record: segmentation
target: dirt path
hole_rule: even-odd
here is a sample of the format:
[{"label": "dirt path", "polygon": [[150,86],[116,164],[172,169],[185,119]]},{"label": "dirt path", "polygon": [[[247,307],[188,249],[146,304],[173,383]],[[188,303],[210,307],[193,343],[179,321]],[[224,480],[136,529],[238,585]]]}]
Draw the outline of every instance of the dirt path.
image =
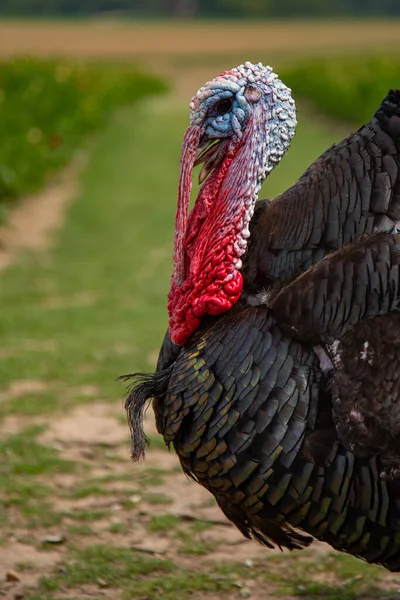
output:
[{"label": "dirt path", "polygon": [[14,262],[22,252],[43,250],[50,246],[53,240],[54,234],[62,225],[69,204],[78,193],[79,188],[78,184],[79,176],[86,162],[86,152],[80,151],[70,165],[52,178],[45,190],[22,199],[8,214],[6,224],[0,227],[0,271]]}]

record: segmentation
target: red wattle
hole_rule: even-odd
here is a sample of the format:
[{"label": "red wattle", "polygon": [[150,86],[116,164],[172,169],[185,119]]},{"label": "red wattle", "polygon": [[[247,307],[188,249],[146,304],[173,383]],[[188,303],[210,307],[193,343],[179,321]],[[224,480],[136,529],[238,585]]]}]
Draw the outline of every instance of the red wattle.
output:
[{"label": "red wattle", "polygon": [[201,318],[205,315],[219,315],[228,311],[240,298],[243,286],[243,278],[239,270],[246,244],[241,234],[251,218],[251,204],[255,190],[242,182],[249,180],[248,165],[254,153],[252,147],[245,144],[247,137],[253,132],[253,123],[250,119],[246,133],[236,144],[230,144],[222,164],[210,176],[202,187],[190,215],[187,215],[190,189],[190,173],[192,168],[199,131],[192,125],[186,133],[181,165],[180,187],[176,223],[176,230],[174,260],[174,269],[168,301],[169,323],[171,341],[182,346],[200,325]]},{"label": "red wattle", "polygon": [[243,286],[243,278],[240,272],[238,272],[235,278],[234,278],[230,281],[229,282],[224,284],[224,288],[225,292],[229,295],[236,296],[237,294],[241,294]]},{"label": "red wattle", "polygon": [[195,288],[192,281],[187,280],[178,288],[171,288],[169,296],[168,309],[170,316],[169,323],[171,340],[176,344],[181,345],[185,344],[192,333],[198,328],[202,315],[209,314],[215,316],[223,313],[229,310],[239,300],[243,286],[243,277],[241,273],[237,272],[234,278],[230,281],[224,284],[222,279],[219,285],[214,282],[207,286],[201,288],[197,280]]}]

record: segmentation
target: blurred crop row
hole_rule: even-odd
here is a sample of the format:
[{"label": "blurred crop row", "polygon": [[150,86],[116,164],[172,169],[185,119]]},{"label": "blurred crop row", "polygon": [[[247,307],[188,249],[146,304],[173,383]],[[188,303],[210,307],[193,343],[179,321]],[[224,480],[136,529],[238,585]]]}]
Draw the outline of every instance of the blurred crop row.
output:
[{"label": "blurred crop row", "polygon": [[0,206],[26,193],[42,187],[47,175],[69,161],[85,135],[101,126],[116,107],[130,103],[149,93],[159,93],[164,91],[164,85],[160,80],[140,72],[133,65],[113,64],[97,64],[72,61],[41,60],[30,58],[0,63]]},{"label": "blurred crop row", "polygon": [[389,90],[395,88],[400,88],[400,58],[396,56],[370,56],[362,59],[358,57],[313,59],[290,68],[286,68],[281,74],[282,78],[292,89],[295,98],[303,97],[311,101],[321,111],[328,115],[357,125],[368,122]]}]

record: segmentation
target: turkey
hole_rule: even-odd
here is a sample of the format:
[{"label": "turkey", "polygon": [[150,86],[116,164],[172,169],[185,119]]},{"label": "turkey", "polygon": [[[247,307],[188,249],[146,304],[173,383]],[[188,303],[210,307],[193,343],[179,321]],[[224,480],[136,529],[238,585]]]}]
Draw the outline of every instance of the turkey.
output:
[{"label": "turkey", "polygon": [[[191,120],[183,141],[174,248],[174,266],[168,300],[169,327],[160,352],[156,374],[137,376],[126,402],[132,434],[132,457],[137,460],[144,455],[143,410],[148,399],[153,398],[157,427],[167,443],[174,446],[184,471],[213,493],[224,514],[248,537],[254,537],[266,545],[296,549],[309,545],[313,538],[324,540],[335,548],[400,571],[400,491],[395,480],[379,476],[385,468],[379,451],[354,453],[340,437],[333,404],[340,402],[335,370],[321,368],[319,346],[336,362],[331,348],[337,340],[351,342],[359,328],[398,317],[400,244],[396,229],[400,206],[400,187],[397,181],[400,138],[400,92],[390,92],[369,124],[322,155],[291,189],[272,201],[255,202],[261,183],[287,150],[296,128],[295,107],[289,90],[267,66],[246,64],[222,74],[201,88],[191,102]],[[188,210],[193,166],[202,163],[202,186],[190,216]],[[306,341],[299,330],[303,319],[312,322],[315,332],[306,330]],[[336,314],[325,314],[325,302],[337,307]],[[316,317],[313,321],[312,290],[315,294]],[[300,307],[290,315],[289,307],[295,306],[297,298]]]}]

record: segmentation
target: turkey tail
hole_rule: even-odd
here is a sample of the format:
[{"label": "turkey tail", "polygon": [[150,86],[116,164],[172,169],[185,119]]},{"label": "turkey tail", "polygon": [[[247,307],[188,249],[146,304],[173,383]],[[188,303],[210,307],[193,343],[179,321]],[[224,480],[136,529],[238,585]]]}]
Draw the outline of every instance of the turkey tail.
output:
[{"label": "turkey tail", "polygon": [[131,433],[131,457],[134,462],[137,462],[145,456],[145,450],[146,444],[149,445],[149,440],[144,431],[143,424],[143,417],[146,406],[150,400],[156,396],[162,396],[165,394],[171,374],[172,366],[154,374],[138,373],[123,375],[118,380],[129,381],[133,380],[128,395],[125,402],[125,408]]}]

